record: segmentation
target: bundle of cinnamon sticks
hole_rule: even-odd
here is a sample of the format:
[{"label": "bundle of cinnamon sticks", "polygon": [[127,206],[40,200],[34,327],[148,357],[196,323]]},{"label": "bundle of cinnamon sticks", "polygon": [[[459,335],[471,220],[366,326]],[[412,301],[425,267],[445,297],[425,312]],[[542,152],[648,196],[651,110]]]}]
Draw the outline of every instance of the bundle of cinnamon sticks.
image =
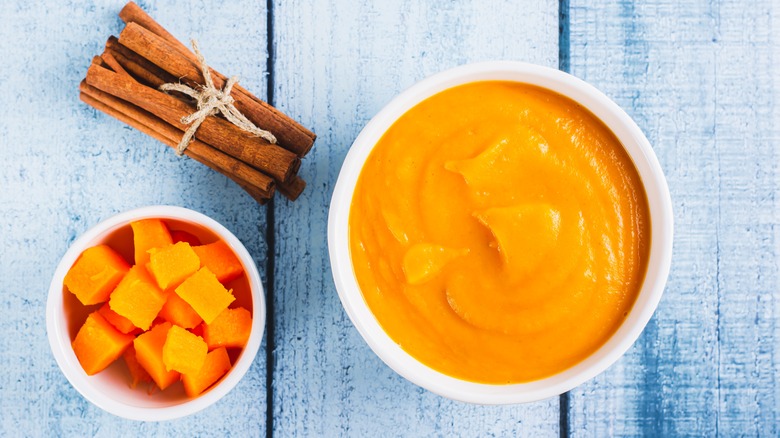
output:
[{"label": "bundle of cinnamon sticks", "polygon": [[[177,146],[188,126],[180,120],[196,111],[195,103],[183,95],[167,94],[157,88],[166,83],[181,83],[197,89],[204,84],[204,78],[195,55],[134,3],[130,1],[118,15],[127,24],[118,37],[109,37],[104,52],[93,59],[85,80],[80,83],[80,97],[82,101],[172,147]],[[243,130],[218,115],[208,116],[199,127],[184,154],[227,176],[247,191],[254,199],[263,204],[271,199],[276,189],[289,199],[295,200],[305,188],[305,181],[297,175],[301,160],[313,146],[315,135],[292,119],[236,84],[231,93],[236,108],[257,127],[271,132],[278,141],[274,144]],[[211,68],[211,76],[215,87],[222,89],[226,80],[225,76]]]}]

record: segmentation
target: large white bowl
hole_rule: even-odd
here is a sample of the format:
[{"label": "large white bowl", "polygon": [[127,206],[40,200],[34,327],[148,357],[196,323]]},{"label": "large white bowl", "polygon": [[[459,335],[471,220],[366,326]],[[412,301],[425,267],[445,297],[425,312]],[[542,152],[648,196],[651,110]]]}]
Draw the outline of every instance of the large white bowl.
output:
[{"label": "large white bowl", "polygon": [[[51,283],[47,303],[46,320],[49,343],[57,363],[74,388],[93,404],[115,415],[133,420],[150,421],[170,420],[197,412],[213,404],[227,394],[243,377],[252,363],[260,346],[265,324],[266,312],[264,291],[255,263],[243,244],[226,228],[214,220],[200,213],[185,208],[170,206],[151,206],[136,209],[116,215],[99,223],[85,233],[72,244],[58,265]],[[240,259],[248,279],[252,305],[253,321],[249,340],[232,368],[214,387],[194,399],[187,397],[182,388],[169,388],[165,391],[150,395],[141,388],[132,389],[128,387],[128,376],[121,359],[96,375],[88,376],[79,363],[72,348],[68,319],[69,313],[65,300],[71,298],[63,288],[64,276],[82,252],[89,247],[102,243],[116,231],[127,226],[130,222],[148,218],[155,218],[187,224],[210,231],[226,242]]]},{"label": "large white bowl", "polygon": [[[499,61],[470,64],[442,72],[413,85],[390,102],[367,124],[354,142],[342,166],[330,205],[328,229],[328,242],[333,275],[342,304],[354,325],[375,353],[391,368],[410,381],[437,394],[460,401],[483,404],[502,404],[531,402],[562,394],[602,372],[621,357],[636,340],[652,316],[663,293],[671,262],[673,231],[672,207],[668,187],[660,165],[647,139],[633,120],[609,98],[592,86],[574,76],[549,68],[518,62]],[[539,86],[565,96],[584,106],[611,129],[630,156],[641,178],[648,199],[651,223],[651,236],[650,254],[646,276],[636,301],[624,323],[604,345],[582,362],[556,375],[528,383],[505,385],[480,384],[451,377],[429,368],[407,353],[386,334],[366,304],[354,275],[349,248],[348,218],[355,185],[365,162],[375,144],[399,117],[425,99],[446,89],[467,83],[487,80],[513,81]]]}]

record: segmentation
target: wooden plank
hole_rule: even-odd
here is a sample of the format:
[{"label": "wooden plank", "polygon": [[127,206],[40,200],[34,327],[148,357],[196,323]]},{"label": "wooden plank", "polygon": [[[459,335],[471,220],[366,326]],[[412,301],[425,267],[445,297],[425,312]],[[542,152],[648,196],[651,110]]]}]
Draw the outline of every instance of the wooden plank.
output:
[{"label": "wooden plank", "polygon": [[692,436],[777,435],[780,418],[780,384],[778,380],[780,329],[780,272],[780,204],[775,200],[780,186],[777,145],[780,140],[780,99],[778,69],[780,6],[767,0],[753,2],[688,0],[631,2],[571,0],[571,72],[602,89],[628,111],[647,134],[667,175],[674,204],[676,232],[672,271],[663,301],[642,337],[621,361],[599,377],[571,392],[569,421],[573,434],[586,436],[631,435]]},{"label": "wooden plank", "polygon": [[[171,204],[191,208],[213,217],[240,237],[263,270],[266,250],[264,243],[265,211],[230,180],[193,161],[179,158],[168,148],[87,107],[78,100],[78,86],[93,55],[100,53],[109,34],[118,32],[121,24],[116,16],[124,1],[96,5],[90,1],[73,0],[66,2],[1,2],[0,6],[3,71],[0,80],[0,149],[4,161],[0,169],[0,276],[3,280],[0,289],[0,370],[0,436],[181,436],[224,435],[233,430],[242,435],[265,434],[265,350],[239,385],[218,404],[187,419],[161,423],[144,423],[122,420],[91,405],[72,388],[58,368],[50,351],[45,328],[45,308],[49,282],[57,262],[76,237],[97,222],[121,211],[152,204]],[[266,29],[264,3],[247,7],[210,1],[193,6],[182,1],[146,8],[180,38],[198,37],[206,57],[221,71],[244,75],[243,84],[263,96],[265,92]]]},{"label": "wooden plank", "polygon": [[493,59],[518,59],[557,67],[557,1],[528,1],[516,2],[385,2],[381,1],[295,2],[275,1],[273,10],[275,51],[274,76],[274,103],[320,135],[310,156],[305,159],[300,173],[310,184],[298,202],[276,202],[275,362],[273,395],[274,433],[280,435],[332,436],[423,435],[511,435],[550,436],[558,434],[558,398],[535,404],[504,407],[479,407],[445,400],[417,387],[395,374],[371,352],[343,311],[332,281],[326,243],[326,222],[331,192],[346,152],[362,126],[395,94],[427,75],[468,62]]}]

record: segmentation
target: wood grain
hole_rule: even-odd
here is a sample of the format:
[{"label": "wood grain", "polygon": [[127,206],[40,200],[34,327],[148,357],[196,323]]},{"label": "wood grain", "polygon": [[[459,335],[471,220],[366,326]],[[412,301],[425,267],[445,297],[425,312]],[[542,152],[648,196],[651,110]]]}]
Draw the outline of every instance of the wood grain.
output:
[{"label": "wood grain", "polygon": [[[557,66],[557,1],[426,2],[363,0],[273,2],[273,103],[321,136],[300,170],[310,186],[296,203],[275,200],[275,280],[273,422],[266,430],[266,366],[264,345],[247,375],[231,393],[209,409],[185,419],[162,423],[138,423],[119,419],[91,405],[73,389],[56,366],[47,343],[44,318],[49,279],[70,242],[99,221],[121,211],[149,204],[183,205],[214,217],[243,240],[265,277],[266,212],[229,180],[190,160],[179,160],[168,148],[79,103],[77,87],[92,57],[102,51],[106,35],[119,33],[121,0],[14,1],[0,2],[3,71],[0,75],[0,237],[0,404],[0,436],[261,436],[265,435],[354,436],[557,436],[559,400],[512,407],[475,407],[437,397],[399,378],[370,351],[342,310],[331,279],[325,225],[331,191],[347,149],[363,125],[395,94],[423,77],[465,62],[492,59],[515,59]],[[780,6],[776,1],[696,0],[607,1],[566,0],[570,5],[570,59],[572,72],[602,89],[628,111],[649,136],[668,178],[675,209],[676,234],[672,274],[659,310],[636,345],[607,372],[570,393],[568,427],[574,436],[780,435],[780,221],[778,145],[780,141]],[[265,97],[267,41],[265,2],[145,1],[140,5],[181,40],[196,37],[210,64],[224,73],[241,75],[241,84],[259,96]]]},{"label": "wood grain", "polygon": [[[57,367],[48,345],[44,315],[49,282],[59,260],[73,240],[97,222],[121,211],[152,204],[171,204],[191,208],[213,217],[237,235],[263,269],[265,213],[247,194],[226,178],[190,159],[180,159],[167,147],[80,103],[78,85],[94,55],[101,53],[107,35],[120,31],[118,12],[124,1],[70,1],[56,2],[0,2],[0,16],[7,20],[0,28],[0,56],[4,65],[0,79],[0,153],[4,162],[0,169],[0,308],[0,388],[0,436],[225,436],[231,433],[243,436],[265,435],[265,376],[264,345],[243,381],[216,405],[189,418],[161,423],[144,423],[122,420],[95,407],[75,391]],[[213,66],[242,76],[242,83],[259,94],[265,94],[265,4],[239,5],[177,1],[157,6],[144,1],[143,6],[179,36],[196,36]],[[239,33],[245,35],[228,46],[223,42]]]},{"label": "wood grain", "polygon": [[331,193],[346,152],[362,126],[397,93],[426,76],[467,62],[492,59],[515,59],[557,66],[557,1],[448,2],[444,3],[363,1],[359,2],[274,2],[273,10],[275,51],[273,104],[317,133],[319,140],[299,171],[310,186],[294,204],[276,199],[275,359],[273,396],[274,434],[281,436],[449,436],[513,435],[554,436],[558,434],[558,399],[511,407],[480,407],[450,401],[418,388],[394,373],[373,354],[344,313],[333,284],[326,245],[326,222]]},{"label": "wood grain", "polygon": [[777,146],[780,142],[778,68],[780,9],[776,2],[700,1],[619,2],[571,0],[571,72],[602,89],[630,113],[647,134],[667,175],[674,205],[676,236],[671,276],[660,308],[637,343],[621,361],[599,377],[571,392],[569,422],[574,435],[591,436],[738,436],[776,436],[780,432],[779,331],[780,307],[779,238],[780,206],[776,199],[780,183]]}]

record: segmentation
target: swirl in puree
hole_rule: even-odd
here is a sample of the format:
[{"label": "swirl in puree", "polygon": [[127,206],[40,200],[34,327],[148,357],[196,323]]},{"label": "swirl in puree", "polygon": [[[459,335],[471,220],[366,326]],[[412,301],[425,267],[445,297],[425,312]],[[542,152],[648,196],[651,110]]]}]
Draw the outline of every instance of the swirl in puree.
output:
[{"label": "swirl in puree", "polygon": [[352,200],[349,219],[350,249],[354,272],[368,306],[388,335],[412,356],[437,371],[464,380],[495,384],[512,384],[540,379],[563,371],[594,353],[619,327],[633,305],[644,278],[649,250],[650,226],[646,196],[637,171],[619,141],[603,123],[576,102],[545,89],[514,82],[489,81],[472,83],[448,89],[421,102],[399,118],[375,145],[360,174]]}]

